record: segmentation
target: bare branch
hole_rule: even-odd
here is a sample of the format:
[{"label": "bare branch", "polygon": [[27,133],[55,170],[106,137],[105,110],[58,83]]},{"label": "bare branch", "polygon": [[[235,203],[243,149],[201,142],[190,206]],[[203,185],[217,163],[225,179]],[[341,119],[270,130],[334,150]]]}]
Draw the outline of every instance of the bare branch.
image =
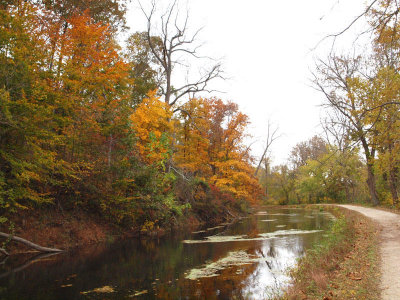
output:
[{"label": "bare branch", "polygon": [[210,81],[219,78],[223,79],[221,62],[217,62],[212,68],[208,70],[196,80],[187,83],[179,87],[175,87],[172,77],[174,69],[174,66],[178,65],[190,71],[190,64],[183,58],[196,59],[212,59],[206,56],[199,55],[198,51],[203,44],[197,44],[197,38],[203,28],[199,28],[192,34],[188,34],[189,12],[188,9],[182,25],[179,25],[180,15],[178,4],[178,0],[176,0],[160,15],[161,23],[161,27],[158,35],[161,39],[162,49],[157,49],[153,42],[154,35],[152,29],[154,22],[154,17],[156,9],[156,5],[154,0],[152,0],[150,12],[146,12],[139,0],[140,7],[147,20],[147,28],[146,35],[150,50],[156,59],[161,65],[165,80],[160,89],[164,97],[164,101],[170,106],[174,105],[185,96],[194,95],[200,92],[211,92],[216,90],[208,88]]},{"label": "bare branch", "polygon": [[274,130],[272,127],[272,125],[270,121],[268,121],[267,130],[266,144],[264,150],[264,151],[260,159],[254,174],[254,176],[257,176],[259,170],[262,162],[264,159],[270,147],[274,141],[282,136],[277,134],[279,130],[279,129],[278,125]]},{"label": "bare branch", "polygon": [[357,16],[342,30],[336,33],[332,34],[330,34],[324,37],[314,46],[312,50],[315,50],[321,43],[330,38],[333,38],[333,42],[332,47],[333,48],[336,38],[342,35],[347,31],[359,20],[367,14],[369,13],[372,8],[378,0],[373,0],[362,13]]}]

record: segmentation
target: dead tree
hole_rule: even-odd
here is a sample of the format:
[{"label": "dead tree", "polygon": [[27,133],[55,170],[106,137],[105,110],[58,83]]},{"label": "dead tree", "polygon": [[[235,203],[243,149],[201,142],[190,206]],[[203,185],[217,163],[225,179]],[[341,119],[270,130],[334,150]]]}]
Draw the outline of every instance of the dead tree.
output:
[{"label": "dead tree", "polygon": [[265,193],[266,199],[268,199],[269,189],[268,187],[270,174],[270,159],[269,157],[265,157],[263,161],[264,163],[265,181]]},{"label": "dead tree", "polygon": [[254,174],[254,176],[257,176],[258,172],[265,157],[273,142],[281,136],[282,135],[278,135],[279,126],[274,129],[273,130],[272,125],[270,121],[268,121],[267,129],[267,133],[266,142],[263,153],[260,159]]},{"label": "dead tree", "polygon": [[[27,240],[23,238],[9,234],[1,232],[0,233],[0,237],[3,237],[9,240],[11,240],[25,245],[38,251],[43,252],[49,252],[47,253],[54,252],[62,252],[63,250],[58,249],[54,248],[50,248],[41,246]],[[2,254],[7,255],[9,255],[4,249],[0,249]]]},{"label": "dead tree", "polygon": [[[163,73],[164,80],[159,87],[166,104],[173,106],[181,99],[186,96],[193,95],[200,92],[211,92],[216,91],[209,88],[209,83],[213,80],[219,78],[223,78],[223,73],[220,61],[216,61],[208,57],[199,55],[198,51],[201,46],[196,39],[203,28],[198,29],[191,34],[188,29],[189,17],[188,10],[183,19],[176,0],[161,14],[159,28],[157,32],[153,32],[156,24],[156,0],[151,0],[151,8],[148,12],[139,1],[139,4],[143,13],[147,20],[147,27],[146,32],[147,40],[150,50],[160,65]],[[210,68],[199,71],[198,78],[193,80],[189,79],[190,61],[192,59],[212,61],[213,63]],[[176,65],[186,69],[185,73],[187,74],[186,83],[179,86],[175,86],[176,82],[172,79]],[[154,36],[158,36],[161,40],[161,47],[154,44]]]}]

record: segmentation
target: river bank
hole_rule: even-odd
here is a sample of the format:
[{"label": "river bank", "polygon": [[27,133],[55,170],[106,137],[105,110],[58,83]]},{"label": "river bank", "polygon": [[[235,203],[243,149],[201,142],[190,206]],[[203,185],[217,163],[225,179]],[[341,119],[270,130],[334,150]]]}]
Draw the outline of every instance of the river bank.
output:
[{"label": "river bank", "polygon": [[[228,214],[210,219],[206,221],[192,213],[183,216],[174,224],[172,224],[168,227],[162,227],[155,226],[149,227],[144,230],[140,227],[132,227],[128,228],[116,225],[111,222],[108,222],[99,216],[89,213],[79,209],[67,211],[62,211],[55,209],[42,209],[38,210],[21,211],[18,215],[12,216],[6,226],[3,225],[0,231],[10,233],[28,240],[39,245],[66,250],[83,247],[95,244],[138,237],[157,238],[170,234],[175,231],[192,231],[199,227],[208,226],[212,226],[224,222],[229,222],[241,216],[238,212],[233,215]],[[32,249],[20,244],[10,242],[6,244],[9,254],[15,254],[31,252]]]},{"label": "river bank", "polygon": [[[310,210],[300,210],[296,207],[289,208],[275,207],[264,207],[250,217],[240,220],[232,227],[226,224],[193,232],[202,223],[198,219],[188,220],[175,230],[182,236],[171,235],[172,245],[167,231],[161,232],[154,231],[141,234],[152,237],[165,236],[164,238],[129,239],[140,234],[137,230],[125,231],[118,227],[96,220],[96,216],[89,216],[82,211],[64,212],[50,211],[45,214],[18,216],[15,233],[40,244],[66,249],[77,248],[77,251],[68,251],[61,257],[54,257],[52,262],[47,258],[34,268],[38,274],[42,271],[65,269],[59,276],[63,284],[55,283],[58,289],[69,289],[74,275],[82,264],[98,266],[99,270],[91,271],[96,276],[107,274],[107,278],[89,283],[84,287],[76,287],[75,293],[105,286],[110,286],[124,294],[128,293],[122,283],[127,279],[122,277],[120,282],[115,282],[101,267],[106,261],[119,273],[124,266],[127,256],[134,270],[144,268],[143,260],[147,260],[152,266],[141,281],[136,283],[138,291],[149,290],[161,277],[164,285],[157,288],[158,293],[172,281],[188,295],[194,293],[200,281],[203,288],[200,293],[210,296],[209,288],[219,281],[218,289],[224,286],[224,292],[228,292],[226,280],[234,280],[239,288],[248,276],[267,272],[271,278],[271,282],[275,282],[277,274],[282,274],[279,268],[287,263],[288,259],[295,264],[295,257],[302,256],[300,245],[315,244],[300,261],[299,267],[292,272],[294,282],[284,299],[379,299],[378,277],[379,257],[377,246],[377,233],[379,226],[358,213],[339,208],[309,206]],[[249,286],[254,286],[255,276],[253,282],[239,290],[232,289],[231,293],[261,295],[265,290],[249,290]],[[317,227],[327,222],[328,213],[335,215],[336,219],[331,227]],[[243,261],[235,262],[236,257],[241,259],[246,258],[251,265],[241,265]],[[289,256],[286,248],[289,241],[294,243]],[[205,278],[200,277],[192,280],[192,273],[205,274]],[[320,237],[310,232],[316,229],[324,231]],[[128,275],[124,273],[128,278],[136,278],[143,274]],[[175,289],[167,292],[171,295],[178,295]],[[165,267],[175,271],[164,274]],[[122,240],[116,243],[103,243],[118,239]],[[3,274],[8,274],[14,270],[10,264],[9,270]],[[266,277],[260,276],[260,284],[264,283]],[[29,250],[18,248],[15,253]],[[114,255],[120,252],[120,257],[117,261]],[[154,267],[158,270],[157,275],[153,274]],[[276,238],[274,233],[281,233],[280,237]],[[214,261],[206,266],[204,261]],[[62,264],[62,268],[52,266]],[[96,262],[90,263],[95,256]],[[116,247],[113,251],[107,247]],[[192,258],[195,249],[197,254]],[[182,262],[184,257],[190,258]],[[291,235],[296,232],[301,235]],[[19,265],[15,262],[11,265]]]},{"label": "river bank", "polygon": [[332,225],[321,243],[314,245],[299,262],[298,267],[291,272],[293,279],[293,285],[282,299],[380,299],[380,293],[379,280],[380,276],[379,269],[380,264],[379,241],[378,235],[380,228],[378,224],[357,212],[348,210],[343,208],[322,206],[320,210],[327,210],[336,216],[337,220]]}]

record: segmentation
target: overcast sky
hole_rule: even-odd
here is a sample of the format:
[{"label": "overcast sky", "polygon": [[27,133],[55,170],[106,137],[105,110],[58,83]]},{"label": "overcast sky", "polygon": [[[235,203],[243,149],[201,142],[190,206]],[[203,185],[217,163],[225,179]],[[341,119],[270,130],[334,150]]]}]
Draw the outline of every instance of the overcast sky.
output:
[{"label": "overcast sky", "polygon": [[[201,51],[204,54],[223,59],[224,69],[230,80],[214,82],[215,87],[226,93],[214,95],[238,103],[241,111],[249,115],[251,123],[249,130],[255,140],[259,140],[253,146],[253,154],[260,157],[264,144],[268,119],[279,127],[279,131],[283,136],[272,145],[272,156],[274,164],[284,163],[294,145],[321,132],[319,125],[321,113],[320,105],[324,100],[322,95],[310,87],[311,71],[316,57],[326,57],[331,48],[331,40],[324,41],[315,51],[310,50],[326,35],[338,32],[347,26],[365,8],[365,0],[287,0],[283,1],[255,0],[240,1],[236,0],[188,0],[190,14],[190,27],[194,29],[204,26],[199,39],[205,43]],[[145,30],[146,22],[137,4],[137,0],[132,0],[127,17],[130,32]],[[350,32],[336,41],[336,46],[343,51],[350,51],[355,36]],[[353,28],[353,32],[359,31],[366,23],[360,22]],[[165,5],[170,1],[164,0],[157,0],[157,5]],[[148,4],[150,0],[142,0],[143,4]]]}]

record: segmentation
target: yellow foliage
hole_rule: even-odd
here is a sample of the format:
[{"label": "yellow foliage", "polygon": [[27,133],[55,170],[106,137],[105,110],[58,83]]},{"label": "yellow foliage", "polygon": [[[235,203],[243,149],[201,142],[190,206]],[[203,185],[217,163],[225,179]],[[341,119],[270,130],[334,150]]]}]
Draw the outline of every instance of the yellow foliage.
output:
[{"label": "yellow foliage", "polygon": [[173,121],[171,121],[172,113],[169,106],[159,100],[159,97],[156,97],[156,91],[151,91],[148,95],[136,109],[134,113],[130,117],[133,129],[135,131],[137,138],[137,145],[141,158],[148,163],[152,163],[163,160],[168,154],[171,142],[171,134],[173,131]]},{"label": "yellow foliage", "polygon": [[206,102],[201,99],[192,99],[182,107],[180,118],[183,121],[177,122],[177,134],[178,142],[176,146],[177,151],[174,160],[178,165],[181,168],[188,172],[199,174],[205,174],[209,173],[209,166],[207,165],[208,157],[208,150],[210,142],[207,138],[206,133],[210,128],[210,122],[208,112],[208,106]]}]

